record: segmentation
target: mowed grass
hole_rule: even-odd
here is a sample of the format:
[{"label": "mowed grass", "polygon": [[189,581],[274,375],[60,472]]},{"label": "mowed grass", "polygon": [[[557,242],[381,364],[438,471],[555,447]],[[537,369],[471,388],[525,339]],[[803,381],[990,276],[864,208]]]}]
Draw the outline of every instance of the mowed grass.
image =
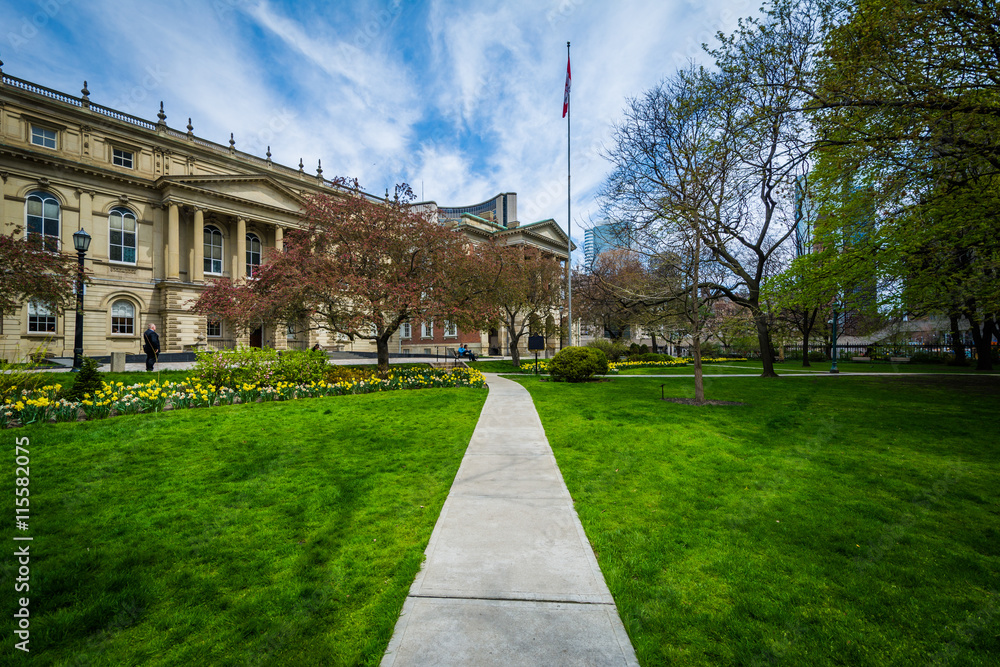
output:
[{"label": "mowed grass", "polygon": [[[634,378],[575,385],[517,378],[531,393],[564,477],[642,665],[1000,665],[1000,382],[994,377],[711,378],[707,383],[709,398],[745,402],[743,406],[689,406],[660,401],[662,380]],[[667,396],[693,396],[693,386],[678,379],[663,387]]]},{"label": "mowed grass", "polygon": [[[838,370],[842,373],[922,373],[974,375],[981,375],[1000,372],[1000,370],[990,371],[976,371],[974,364],[964,367],[954,367],[941,364],[921,364],[876,362],[878,363],[839,361]],[[761,361],[731,361],[705,364],[702,369],[705,375],[759,374],[763,371]],[[778,375],[829,374],[831,362],[811,362],[811,366],[803,367],[801,361],[786,361],[773,364]],[[674,375],[691,376],[694,372],[693,366],[689,364],[684,366],[674,367],[637,367],[620,369],[618,375]]]},{"label": "mowed grass", "polygon": [[[424,549],[472,433],[487,392],[470,388],[397,392],[179,411],[74,424],[47,425],[3,432],[11,455],[8,482],[12,490],[14,437],[30,437],[31,513],[31,547],[31,660],[37,665],[376,665],[382,657],[407,592],[422,561]],[[2,585],[11,592],[15,569],[9,556]],[[15,595],[3,596],[7,619],[13,617]],[[10,632],[4,640],[6,656],[16,654]]]}]

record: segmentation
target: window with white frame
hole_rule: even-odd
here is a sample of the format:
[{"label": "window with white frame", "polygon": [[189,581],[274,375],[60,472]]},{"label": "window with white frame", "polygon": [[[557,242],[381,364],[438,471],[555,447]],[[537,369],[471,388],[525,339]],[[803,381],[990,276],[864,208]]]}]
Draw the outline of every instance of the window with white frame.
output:
[{"label": "window with white frame", "polygon": [[57,134],[55,130],[35,125],[31,125],[31,143],[46,148],[53,149],[57,149]]},{"label": "window with white frame", "polygon": [[457,324],[452,322],[446,321],[444,323],[444,337],[458,337],[458,329]]},{"label": "window with white frame", "polygon": [[59,251],[60,225],[60,205],[57,199],[48,192],[40,191],[33,191],[26,198],[26,233],[28,239],[36,241],[40,247],[55,252]]},{"label": "window with white frame", "polygon": [[204,229],[204,272],[207,274],[222,274],[223,270],[223,236],[220,230],[213,226],[206,226]]},{"label": "window with white frame", "polygon": [[111,261],[136,264],[136,215],[130,210],[123,207],[114,207],[109,214],[109,257]]},{"label": "window with white frame", "polygon": [[117,334],[134,335],[134,329],[135,309],[133,304],[126,300],[117,300],[112,304],[111,315],[111,334]]},{"label": "window with white frame", "polygon": [[132,151],[124,150],[125,149],[112,148],[112,163],[116,166],[132,169],[134,164],[134,155]]},{"label": "window with white frame", "polygon": [[54,314],[46,305],[31,301],[28,305],[28,333],[56,333],[56,318]]},{"label": "window with white frame", "polygon": [[400,337],[403,339],[410,339],[412,334],[412,328],[410,323],[402,323],[400,329]]},{"label": "window with white frame", "polygon": [[221,320],[217,320],[209,319],[207,322],[207,337],[214,338],[218,338],[222,336],[222,325]]},{"label": "window with white frame", "polygon": [[256,274],[260,267],[262,254],[261,252],[262,248],[259,237],[251,233],[246,235],[246,274],[249,278]]},{"label": "window with white frame", "polygon": [[433,321],[429,322],[425,322],[421,324],[421,338],[433,338],[434,334],[434,325]]}]

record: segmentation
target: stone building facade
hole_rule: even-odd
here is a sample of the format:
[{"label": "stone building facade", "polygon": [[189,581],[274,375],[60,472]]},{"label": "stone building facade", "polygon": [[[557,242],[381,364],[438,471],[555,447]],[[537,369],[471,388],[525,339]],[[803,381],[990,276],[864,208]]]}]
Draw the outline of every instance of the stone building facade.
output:
[{"label": "stone building facade", "polygon": [[[308,196],[335,190],[319,166],[315,174],[272,162],[269,149],[264,158],[237,150],[232,135],[227,146],[195,136],[190,120],[182,131],[168,125],[162,104],[154,122],[91,102],[86,84],[77,97],[0,72],[0,234],[38,234],[52,247],[73,253],[72,233],[83,228],[93,239],[85,261],[92,278],[84,296],[84,349],[87,356],[106,355],[114,351],[139,353],[141,334],[147,323],[156,323],[164,352],[182,352],[206,347],[225,348],[239,344],[284,349],[309,347],[317,343],[327,349],[374,352],[374,342],[341,340],[326,331],[301,331],[295,322],[260,329],[239,335],[223,321],[212,321],[189,310],[199,293],[215,278],[243,279],[283,244],[284,231],[300,225],[300,213]],[[488,206],[439,208],[432,201],[420,205],[436,211],[443,224],[456,224],[474,241],[498,235],[511,243],[530,243],[565,261],[567,238],[552,219],[522,226],[516,220],[516,195],[508,193],[493,198],[506,225],[497,222],[497,209]],[[6,313],[0,326],[0,356],[17,359],[43,346],[54,356],[72,357],[75,319],[72,313],[51,313],[38,304],[25,303],[17,312]],[[391,352],[418,353],[465,343],[482,352],[491,346],[490,332],[460,332],[448,323],[412,323],[397,335],[390,347]],[[496,348],[505,342],[495,335]],[[462,211],[474,208],[479,215]]]}]

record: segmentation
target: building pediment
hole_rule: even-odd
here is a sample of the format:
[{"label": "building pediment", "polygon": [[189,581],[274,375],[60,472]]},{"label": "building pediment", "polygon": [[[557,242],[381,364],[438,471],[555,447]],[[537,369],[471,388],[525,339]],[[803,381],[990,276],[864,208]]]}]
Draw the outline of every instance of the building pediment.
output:
[{"label": "building pediment", "polygon": [[172,176],[162,177],[157,181],[162,190],[173,188],[191,192],[199,192],[202,196],[216,197],[249,205],[255,205],[274,210],[280,210],[290,213],[297,214],[305,208],[305,199],[298,193],[265,175],[245,175],[229,176],[208,175],[204,176]]},{"label": "building pediment", "polygon": [[[504,237],[507,243],[512,243],[512,237],[522,236],[527,243],[547,245],[565,252],[569,240],[566,234],[553,219],[543,221],[521,225],[517,227],[500,232],[499,234]],[[572,249],[576,249],[575,243]]]}]

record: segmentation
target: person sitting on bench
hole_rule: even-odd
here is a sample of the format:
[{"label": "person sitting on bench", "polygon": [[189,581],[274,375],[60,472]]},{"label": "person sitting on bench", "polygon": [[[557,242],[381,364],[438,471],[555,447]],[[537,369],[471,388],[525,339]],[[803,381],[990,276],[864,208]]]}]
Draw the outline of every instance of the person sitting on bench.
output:
[{"label": "person sitting on bench", "polygon": [[476,362],[476,357],[472,350],[465,347],[462,343],[458,349],[458,357],[468,357],[471,361]]}]

